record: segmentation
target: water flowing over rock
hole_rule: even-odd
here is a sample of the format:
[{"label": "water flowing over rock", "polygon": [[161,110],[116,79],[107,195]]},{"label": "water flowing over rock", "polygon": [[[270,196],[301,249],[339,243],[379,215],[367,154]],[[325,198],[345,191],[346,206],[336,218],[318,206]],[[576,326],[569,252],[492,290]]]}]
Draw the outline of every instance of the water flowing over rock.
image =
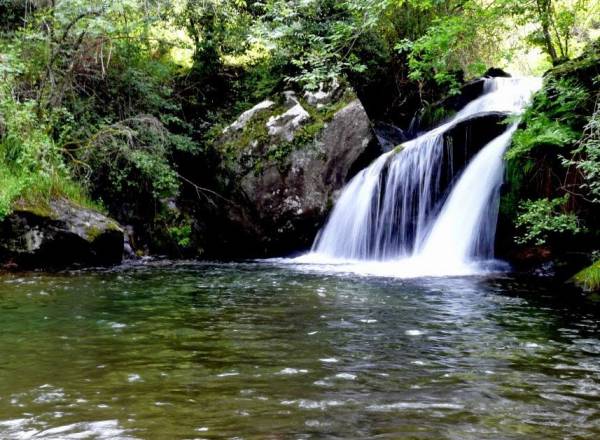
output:
[{"label": "water flowing over rock", "polygon": [[22,204],[0,224],[0,263],[7,268],[61,268],[72,264],[89,265],[107,265],[119,263],[122,259],[124,246],[124,234],[122,228],[113,220],[95,211],[77,206],[64,200],[52,200],[48,206],[34,207]]},{"label": "water flowing over rock", "polygon": [[394,261],[401,259],[419,259],[425,264],[432,264],[432,272],[443,271],[445,266],[453,265],[452,273],[475,260],[490,259],[493,255],[493,243],[500,187],[503,175],[502,155],[511,138],[514,126],[495,136],[466,167],[454,169],[453,152],[461,150],[461,146],[450,143],[447,134],[461,123],[486,115],[502,113],[507,115],[520,112],[541,84],[539,79],[497,78],[486,78],[483,95],[469,103],[449,121],[392,151],[382,155],[371,165],[356,176],[345,188],[327,223],[314,242],[312,253],[302,257],[306,261],[320,261],[324,259]]}]

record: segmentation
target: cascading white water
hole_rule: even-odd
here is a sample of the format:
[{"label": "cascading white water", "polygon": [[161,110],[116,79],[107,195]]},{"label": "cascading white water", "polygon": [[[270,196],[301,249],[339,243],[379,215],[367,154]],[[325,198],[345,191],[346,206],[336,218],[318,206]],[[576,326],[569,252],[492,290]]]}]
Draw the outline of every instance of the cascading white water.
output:
[{"label": "cascading white water", "polygon": [[[327,223],[317,237],[310,253],[296,260],[310,263],[361,262],[362,267],[379,267],[372,262],[386,262],[386,273],[401,268],[394,262],[403,261],[402,275],[472,273],[474,261],[492,258],[500,190],[503,174],[503,154],[516,128],[515,124],[485,146],[471,161],[457,180],[449,167],[452,163],[451,158],[444,167],[444,157],[451,156],[454,146],[445,144],[444,135],[461,122],[492,112],[519,114],[542,83],[539,78],[491,78],[485,80],[484,94],[467,105],[449,121],[390,152],[385,153],[348,183],[337,202]],[[440,183],[445,179],[454,182],[449,193]]]},{"label": "cascading white water", "polygon": [[418,256],[428,261],[447,264],[447,262],[468,263],[474,255],[485,260],[493,257],[494,240],[500,195],[500,188],[503,177],[503,165],[502,156],[517,126],[513,124],[509,129],[486,145],[472,160],[454,187],[425,240],[417,251]]}]

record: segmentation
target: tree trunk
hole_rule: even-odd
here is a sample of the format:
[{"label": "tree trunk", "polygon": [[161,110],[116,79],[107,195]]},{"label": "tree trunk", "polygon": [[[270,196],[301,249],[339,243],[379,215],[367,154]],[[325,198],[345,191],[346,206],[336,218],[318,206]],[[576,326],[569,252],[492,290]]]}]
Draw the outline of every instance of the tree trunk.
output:
[{"label": "tree trunk", "polygon": [[550,31],[551,23],[551,0],[537,0],[538,13],[542,30],[547,53],[550,57],[553,64],[556,65],[560,61],[553,43]]}]

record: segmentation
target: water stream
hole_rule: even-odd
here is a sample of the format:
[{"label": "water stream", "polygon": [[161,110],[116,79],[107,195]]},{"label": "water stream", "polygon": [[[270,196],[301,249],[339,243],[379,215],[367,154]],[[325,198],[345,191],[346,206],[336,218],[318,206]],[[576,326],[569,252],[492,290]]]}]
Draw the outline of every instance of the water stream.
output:
[{"label": "water stream", "polygon": [[481,149],[463,170],[457,170],[449,188],[439,186],[443,133],[463,119],[489,110],[518,113],[539,83],[535,80],[496,79],[488,81],[485,94],[464,108],[452,120],[404,146],[402,152],[383,155],[347,185],[312,253],[300,258],[241,263],[157,262],[100,270],[0,275],[0,440],[51,440],[96,439],[100,440],[350,438],[442,440],[521,440],[600,439],[600,306],[554,284],[517,278],[505,274],[484,275],[483,264],[492,257],[499,188],[503,175],[502,155],[516,126],[512,125]]},{"label": "water stream", "polygon": [[[297,262],[336,265],[348,270],[354,267],[355,271],[384,275],[410,276],[471,274],[482,271],[482,263],[493,258],[493,249],[501,185],[504,171],[502,157],[517,125],[507,126],[505,132],[486,145],[471,161],[464,170],[445,169],[453,166],[452,161],[443,161],[444,156],[452,156],[452,150],[461,146],[447,144],[445,134],[460,123],[493,112],[516,114],[521,112],[542,82],[537,78],[487,78],[484,87],[484,93],[466,106],[447,122],[390,152],[383,154],[375,162],[352,179],[343,191],[328,221],[317,237],[310,253],[299,258]],[[451,176],[449,187],[444,187],[441,183],[443,175]]]}]

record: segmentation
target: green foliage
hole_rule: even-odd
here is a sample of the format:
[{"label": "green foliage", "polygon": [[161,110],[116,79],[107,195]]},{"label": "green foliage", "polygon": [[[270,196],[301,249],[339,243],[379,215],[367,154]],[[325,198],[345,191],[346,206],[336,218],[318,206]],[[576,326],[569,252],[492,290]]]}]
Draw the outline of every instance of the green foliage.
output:
[{"label": "green foliage", "polygon": [[573,234],[577,234],[582,230],[579,224],[579,220],[576,215],[572,213],[564,212],[564,207],[568,201],[568,196],[548,200],[550,199],[529,200],[521,203],[519,207],[520,211],[515,222],[516,226],[522,230],[522,233],[516,237],[517,243],[521,244],[532,243],[537,245],[541,245],[545,244],[551,235],[568,233]]},{"label": "green foliage", "polygon": [[71,151],[74,160],[72,165],[78,177],[92,187],[100,185],[107,194],[118,194],[125,191],[139,192],[141,188],[146,188],[155,200],[172,197],[177,194],[179,186],[178,177],[169,160],[171,151],[182,147],[180,138],[171,134],[157,118],[147,115],[140,115],[102,128],[91,137],[86,143]]},{"label": "green foliage", "polygon": [[527,32],[527,42],[542,49],[550,59],[553,65],[557,65],[578,54],[590,41],[595,24],[594,19],[600,11],[600,4],[595,0],[499,0],[498,6],[508,11],[516,23],[522,26]]},{"label": "green foliage", "polygon": [[[599,99],[593,76],[600,68],[598,61],[599,47],[591,45],[582,57],[565,63],[553,69],[546,75],[543,88],[536,95],[531,105],[522,116],[522,121],[506,154],[508,189],[502,197],[501,212],[513,220],[519,231],[517,243],[543,243],[551,238],[570,237],[576,232],[582,232],[581,240],[594,242],[598,224],[594,206],[598,201],[598,177],[600,173],[600,155],[598,147],[598,123],[594,105]],[[556,240],[554,244],[569,247],[567,240]],[[579,224],[587,225],[585,231]]]},{"label": "green foliage", "polygon": [[574,166],[582,174],[584,182],[581,187],[593,203],[600,203],[600,96],[596,103],[596,109],[589,119],[584,129],[584,133],[576,148],[573,152],[571,159],[565,159],[564,165],[569,166]]},{"label": "green foliage", "polygon": [[[360,7],[361,2],[355,1],[342,3],[331,0],[316,2],[297,2],[271,1],[267,3],[262,25],[258,26],[253,33],[253,37],[264,41],[267,46],[273,48],[273,59],[288,65],[283,68],[287,73],[285,80],[311,90],[317,89],[320,83],[330,81],[341,76],[343,72],[348,70],[361,71],[365,67],[356,56],[352,54],[349,46],[356,39],[359,32],[352,10]],[[362,29],[367,31],[368,25]]]},{"label": "green foliage", "polygon": [[[461,71],[472,77],[483,74],[486,69],[486,61],[490,62],[493,57],[487,57],[485,53],[494,42],[496,35],[490,34],[490,41],[484,43],[484,37],[481,32],[484,19],[483,14],[475,21],[471,13],[462,11],[460,15],[437,18],[425,34],[414,42],[405,39],[395,46],[397,50],[408,53],[408,62],[410,70],[409,78],[417,81],[434,80],[437,84],[448,87],[452,93],[458,91],[459,83],[456,72]],[[478,49],[476,42],[480,45]],[[477,4],[473,2],[473,7]]]},{"label": "green foliage", "polygon": [[3,117],[0,123],[0,220],[11,212],[16,201],[23,200],[38,203],[53,197],[66,197],[77,203],[98,209],[97,205],[91,202],[84,191],[72,180],[65,165],[60,151],[50,135],[47,121],[39,117],[35,111],[36,103],[32,101],[18,102],[11,93],[7,83],[0,90],[0,113]]},{"label": "green foliage", "polygon": [[600,291],[600,260],[597,260],[595,263],[579,272],[573,277],[573,281],[584,290],[589,292],[593,292]]},{"label": "green foliage", "polygon": [[580,137],[581,116],[577,112],[589,98],[589,93],[573,79],[558,79],[550,78],[545,84],[543,89],[537,93],[532,104],[523,116],[523,125],[514,135],[511,147],[505,156],[509,161],[528,156],[537,149],[552,148],[560,148],[572,144]]},{"label": "green foliage", "polygon": [[188,248],[192,244],[192,240],[191,236],[192,232],[192,228],[190,224],[186,224],[179,226],[172,226],[167,229],[172,239],[176,242],[179,247],[184,248]]},{"label": "green foliage", "polygon": [[547,147],[562,147],[569,144],[577,139],[578,133],[573,130],[568,126],[563,124],[559,121],[549,118],[546,114],[540,113],[530,118],[526,127],[515,133],[511,149],[506,154],[506,159],[511,160],[527,154],[538,148]]}]

